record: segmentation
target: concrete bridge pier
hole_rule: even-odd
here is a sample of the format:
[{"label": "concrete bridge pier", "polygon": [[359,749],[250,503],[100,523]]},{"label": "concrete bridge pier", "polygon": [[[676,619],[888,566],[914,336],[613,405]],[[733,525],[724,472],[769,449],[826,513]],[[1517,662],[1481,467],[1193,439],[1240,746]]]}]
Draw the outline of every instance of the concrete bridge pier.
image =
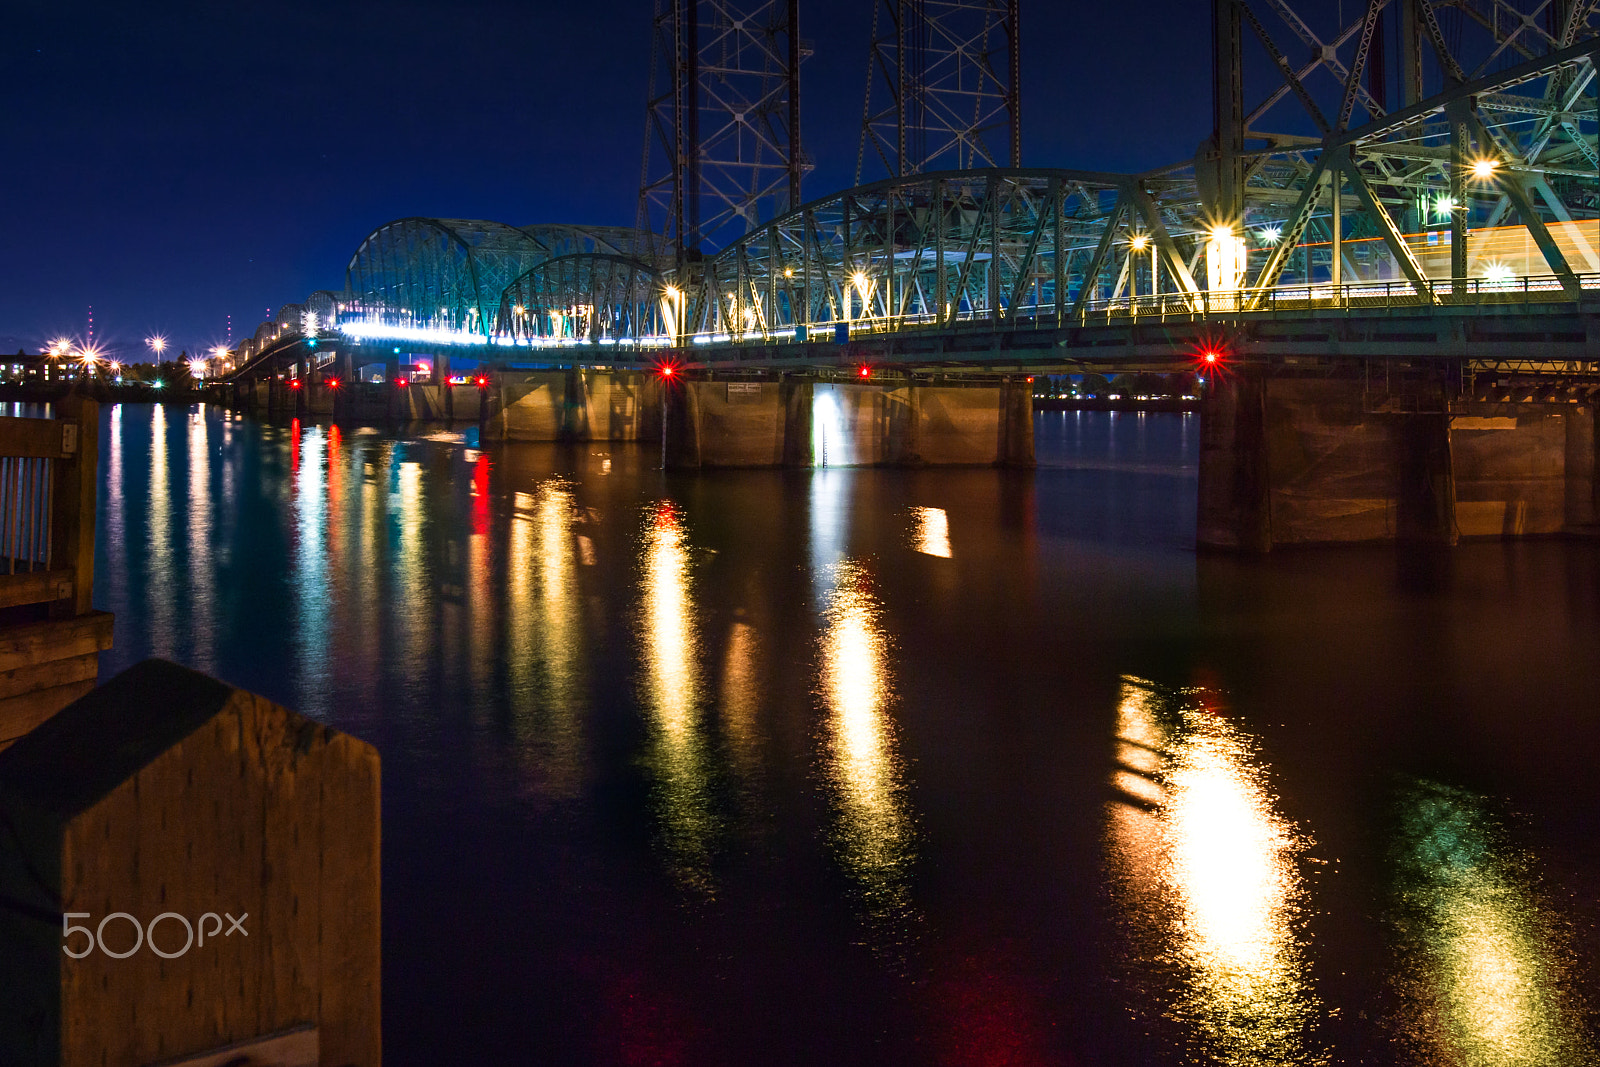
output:
[{"label": "concrete bridge pier", "polygon": [[[1008,378],[1002,386],[1001,442],[999,448],[1002,466],[1015,468],[1033,468],[1036,464],[1035,455],[1032,378]],[[912,426],[920,426],[920,412],[914,412]]]},{"label": "concrete bridge pier", "polygon": [[1410,379],[1377,389],[1365,381],[1358,367],[1330,368],[1327,377],[1274,375],[1265,367],[1247,367],[1214,378],[1202,403],[1197,538],[1199,547],[1262,554],[1277,544],[1355,542],[1450,546],[1462,538],[1511,538],[1600,532],[1600,458],[1597,454],[1595,404],[1530,399],[1490,401],[1446,394],[1444,368],[1404,368]]},{"label": "concrete bridge pier", "polygon": [[1456,517],[1456,488],[1451,449],[1450,417],[1443,413],[1416,413],[1398,416],[1396,508],[1395,539],[1401,543],[1454,546],[1459,539]]},{"label": "concrete bridge pier", "polygon": [[784,432],[781,465],[786,468],[809,468],[813,463],[814,390],[811,380],[792,374],[783,374],[779,384],[780,401],[784,411]]},{"label": "concrete bridge pier", "polygon": [[663,461],[667,468],[857,466],[1032,466],[1034,462],[1031,386],[1022,378],[995,383],[933,383],[889,378],[867,381],[821,379],[790,374],[775,379],[671,379],[662,386]]},{"label": "concrete bridge pier", "polygon": [[1258,368],[1245,367],[1228,376],[1212,375],[1201,403],[1197,544],[1201,547],[1256,553],[1269,552],[1273,542],[1266,440],[1266,379]]}]

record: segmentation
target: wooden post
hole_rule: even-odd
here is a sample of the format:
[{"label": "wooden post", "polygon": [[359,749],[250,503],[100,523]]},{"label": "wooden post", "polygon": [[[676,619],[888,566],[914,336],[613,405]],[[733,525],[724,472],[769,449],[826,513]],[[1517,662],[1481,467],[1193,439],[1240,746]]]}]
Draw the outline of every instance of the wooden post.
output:
[{"label": "wooden post", "polygon": [[73,594],[69,601],[58,601],[52,605],[52,614],[59,616],[86,615],[92,607],[94,561],[99,419],[97,401],[70,394],[56,405],[64,457],[53,462],[51,537],[52,569],[69,568],[73,571]]},{"label": "wooden post", "polygon": [[0,898],[0,1063],[76,1067],[184,1062],[325,1064],[376,1067],[381,1063],[379,758],[370,746],[250,694],[171,663],[150,659],[72,704],[0,755]]}]

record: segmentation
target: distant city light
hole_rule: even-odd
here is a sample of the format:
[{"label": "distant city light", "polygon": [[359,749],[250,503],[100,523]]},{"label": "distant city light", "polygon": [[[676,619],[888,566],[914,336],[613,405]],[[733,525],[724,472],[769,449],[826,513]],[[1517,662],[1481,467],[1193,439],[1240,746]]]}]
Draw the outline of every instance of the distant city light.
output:
[{"label": "distant city light", "polygon": [[197,379],[201,379],[205,376],[206,364],[205,360],[196,359],[189,362],[189,369],[191,376]]}]

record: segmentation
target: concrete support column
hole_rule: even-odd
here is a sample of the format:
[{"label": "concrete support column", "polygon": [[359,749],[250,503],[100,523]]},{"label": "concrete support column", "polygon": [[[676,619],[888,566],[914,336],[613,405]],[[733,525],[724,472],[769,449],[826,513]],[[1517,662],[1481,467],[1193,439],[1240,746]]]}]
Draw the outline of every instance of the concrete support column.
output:
[{"label": "concrete support column", "polygon": [[307,396],[311,387],[307,372],[307,366],[304,356],[296,357],[294,368],[294,378],[300,388],[292,390],[294,398],[294,412],[297,417],[305,417],[307,410]]},{"label": "concrete support column", "polygon": [[810,468],[814,465],[813,427],[814,382],[787,374],[780,381],[780,398],[784,411],[783,465],[787,468]]},{"label": "concrete support column", "polygon": [[441,402],[444,419],[448,422],[454,420],[453,390],[450,381],[452,374],[449,355],[441,352],[435,358],[434,368],[436,381],[441,393]]},{"label": "concrete support column", "polygon": [[[903,388],[892,391],[885,397],[889,405],[888,434],[884,455],[889,463],[900,466],[917,467],[924,465],[921,437],[921,414],[922,392],[913,381]],[[1001,448],[996,454],[1004,455],[1002,437]],[[1001,434],[1006,433],[1002,425]]]},{"label": "concrete support column", "polygon": [[1198,546],[1255,553],[1268,553],[1272,545],[1269,467],[1265,420],[1267,380],[1258,368],[1245,367],[1228,376],[1209,375],[1201,406],[1201,428],[1197,530]]},{"label": "concrete support column", "polygon": [[576,367],[566,369],[563,381],[563,391],[559,416],[558,440],[568,442],[589,440],[589,435],[586,384],[582,371]]},{"label": "concrete support column", "polygon": [[275,417],[278,413],[279,403],[279,394],[281,383],[279,377],[279,371],[274,358],[268,368],[267,387],[267,413],[269,418]]},{"label": "concrete support column", "polygon": [[701,465],[701,455],[698,412],[695,393],[695,384],[678,378],[664,383],[662,390],[662,462],[664,470],[699,469]]},{"label": "concrete support column", "polygon": [[1006,379],[1002,386],[1001,439],[1001,465],[1016,468],[1033,468],[1036,464],[1035,457],[1031,382],[1022,377]]},{"label": "concrete support column", "polygon": [[1404,415],[1397,441],[1399,450],[1396,489],[1396,540],[1404,543],[1448,545],[1457,544],[1456,497],[1450,438],[1449,415],[1442,413]]},{"label": "concrete support column", "polygon": [[385,358],[385,376],[384,389],[386,418],[390,421],[397,421],[401,416],[402,399],[400,387],[395,383],[399,375],[399,360],[392,355]]},{"label": "concrete support column", "polygon": [[1600,524],[1600,435],[1597,431],[1597,403],[1575,408],[1565,416],[1566,428],[1565,466],[1566,486],[1566,507],[1565,524],[1568,529],[1594,531]]}]

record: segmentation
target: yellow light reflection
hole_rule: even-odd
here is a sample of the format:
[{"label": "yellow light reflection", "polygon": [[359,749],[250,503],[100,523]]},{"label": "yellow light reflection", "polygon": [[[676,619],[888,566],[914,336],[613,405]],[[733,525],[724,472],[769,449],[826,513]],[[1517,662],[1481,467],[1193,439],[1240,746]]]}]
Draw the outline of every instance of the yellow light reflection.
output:
[{"label": "yellow light reflection", "polygon": [[1576,1005],[1563,992],[1570,987],[1573,964],[1567,934],[1556,917],[1537,897],[1530,859],[1514,851],[1484,798],[1436,782],[1408,782],[1401,794],[1402,817],[1394,848],[1399,958],[1393,983],[1404,1006],[1396,1028],[1417,1063],[1440,1067],[1558,1067],[1597,1063],[1596,1051],[1584,1037]]},{"label": "yellow light reflection", "polygon": [[949,537],[948,517],[943,509],[928,507],[912,507],[911,512],[913,523],[913,539],[918,552],[948,559],[952,555]]},{"label": "yellow light reflection", "polygon": [[654,730],[651,759],[656,779],[656,806],[663,840],[674,876],[682,887],[706,893],[713,889],[710,859],[717,823],[710,805],[707,760],[699,722],[702,691],[697,620],[692,597],[692,567],[687,535],[677,506],[663,501],[646,510],[642,540],[643,575],[639,633],[644,656],[643,697]]},{"label": "yellow light reflection", "polygon": [[827,628],[822,637],[821,686],[828,710],[827,772],[837,808],[838,826],[834,836],[842,865],[859,886],[883,947],[906,939],[906,925],[913,917],[909,888],[910,869],[916,854],[915,828],[904,798],[904,768],[896,748],[893,723],[887,711],[893,692],[888,660],[888,644],[880,623],[880,612],[866,569],[852,560],[841,560],[833,569],[834,586],[826,605]]},{"label": "yellow light reflection", "polygon": [[1108,804],[1108,851],[1121,905],[1134,941],[1132,953],[1149,1000],[1177,1026],[1174,1042],[1204,1047],[1210,1061],[1225,1064],[1325,1064],[1329,1053],[1309,1045],[1310,1033],[1324,1011],[1310,983],[1306,944],[1299,928],[1307,896],[1297,865],[1308,843],[1281,815],[1249,738],[1226,717],[1207,709],[1197,693],[1166,693],[1143,681],[1123,680],[1111,782],[1118,796]]},{"label": "yellow light reflection", "polygon": [[756,770],[760,737],[758,719],[763,695],[759,668],[759,641],[754,627],[745,621],[736,621],[731,627],[724,656],[721,699],[724,727],[730,753],[742,777],[748,778]]},{"label": "yellow light reflection", "polygon": [[581,723],[584,697],[581,601],[573,556],[576,507],[572,485],[558,478],[539,483],[534,493],[516,492],[514,498],[508,573],[510,600],[511,680],[517,707],[515,718],[528,769],[537,775],[536,787],[550,797],[573,798],[580,790],[583,762]]}]

